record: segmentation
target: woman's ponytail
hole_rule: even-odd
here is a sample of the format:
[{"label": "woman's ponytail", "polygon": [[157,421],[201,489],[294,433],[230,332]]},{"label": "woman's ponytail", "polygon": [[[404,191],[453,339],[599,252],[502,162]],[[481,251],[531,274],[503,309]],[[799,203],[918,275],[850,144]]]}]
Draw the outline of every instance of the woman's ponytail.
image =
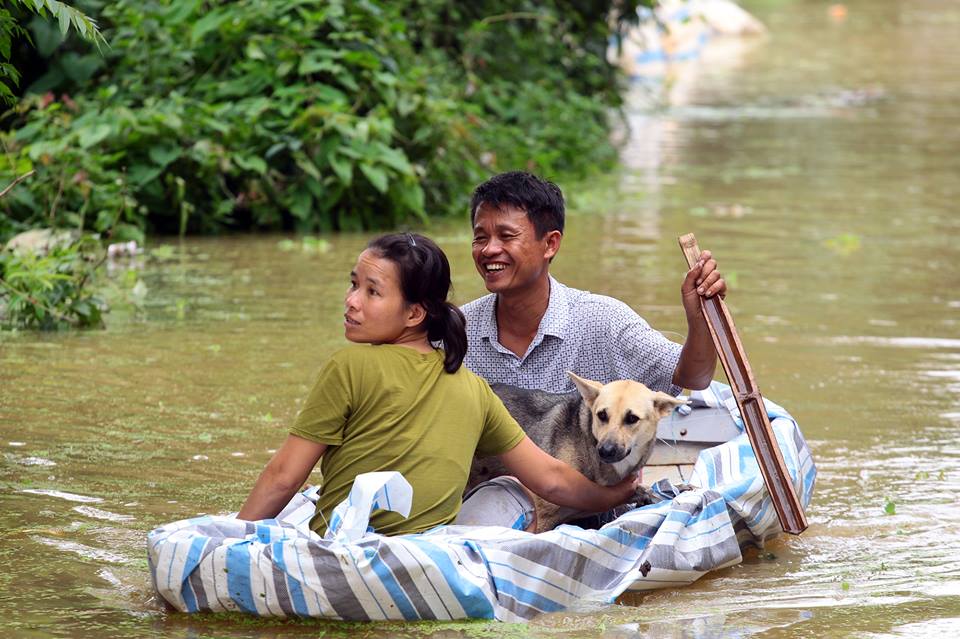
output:
[{"label": "woman's ponytail", "polygon": [[428,339],[432,342],[442,342],[445,353],[444,368],[446,372],[453,373],[457,371],[463,362],[467,349],[466,322],[465,317],[458,307],[448,302],[444,302],[435,314],[428,313],[427,325]]},{"label": "woman's ponytail", "polygon": [[377,238],[368,243],[368,248],[397,264],[404,299],[409,303],[422,305],[427,315],[424,325],[427,331],[427,339],[433,343],[442,342],[445,353],[444,368],[447,373],[455,373],[461,366],[467,350],[466,323],[463,313],[454,305],[447,301],[451,283],[449,263],[444,253],[431,239],[418,234],[405,233],[385,235]]}]

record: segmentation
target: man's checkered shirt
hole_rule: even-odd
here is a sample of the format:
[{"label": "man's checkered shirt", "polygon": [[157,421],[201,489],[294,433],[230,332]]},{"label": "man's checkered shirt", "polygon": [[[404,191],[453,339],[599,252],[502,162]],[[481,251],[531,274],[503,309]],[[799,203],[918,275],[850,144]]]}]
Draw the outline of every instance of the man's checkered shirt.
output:
[{"label": "man's checkered shirt", "polygon": [[629,307],[619,300],[564,286],[551,277],[548,307],[534,338],[523,357],[518,357],[499,343],[495,311],[496,295],[490,294],[462,306],[467,322],[468,348],[464,363],[468,368],[491,383],[500,382],[524,388],[558,393],[576,389],[566,372],[571,371],[582,377],[604,383],[620,379],[634,379],[651,388],[676,395],[683,389],[672,384],[672,377],[680,356],[682,346],[665,338]]}]

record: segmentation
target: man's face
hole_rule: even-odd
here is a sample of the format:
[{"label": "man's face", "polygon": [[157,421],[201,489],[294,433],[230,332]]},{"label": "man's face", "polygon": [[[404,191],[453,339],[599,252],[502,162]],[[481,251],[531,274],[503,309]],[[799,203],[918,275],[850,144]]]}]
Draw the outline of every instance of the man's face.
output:
[{"label": "man's face", "polygon": [[550,231],[538,240],[535,228],[525,211],[509,205],[497,208],[483,204],[478,208],[474,221],[472,254],[477,269],[483,279],[488,291],[495,293],[518,291],[525,289],[547,274],[550,258],[558,251],[561,235],[560,231]]}]

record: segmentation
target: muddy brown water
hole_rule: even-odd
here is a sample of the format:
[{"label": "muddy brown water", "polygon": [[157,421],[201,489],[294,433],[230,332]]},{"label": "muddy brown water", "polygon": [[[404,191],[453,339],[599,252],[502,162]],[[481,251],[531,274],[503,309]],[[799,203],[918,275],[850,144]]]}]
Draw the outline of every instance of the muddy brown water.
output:
[{"label": "muddy brown water", "polygon": [[[729,302],[763,393],[795,414],[813,450],[820,471],[808,531],[749,554],[743,564],[709,575],[688,588],[662,591],[616,606],[542,617],[526,626],[488,624],[364,625],[261,621],[238,616],[193,617],[165,612],[151,596],[145,557],[145,533],[162,522],[236,509],[284,432],[323,358],[341,344],[341,301],[349,267],[367,237],[334,236],[322,251],[285,250],[280,236],[171,240],[172,259],[147,262],[138,272],[148,289],[141,313],[115,312],[105,332],[0,334],[0,627],[5,636],[226,637],[325,636],[891,637],[956,636],[960,628],[960,298],[956,244],[960,231],[960,75],[956,71],[960,8],[954,2],[849,2],[845,21],[836,21],[822,2],[760,2],[750,5],[772,30],[769,38],[744,44],[711,46],[704,63],[682,70],[670,86],[670,98],[655,106],[636,88],[622,173],[567,188],[572,208],[566,239],[553,271],[565,283],[620,297],[674,339],[684,332],[678,290],[684,264],[675,237],[691,230],[718,256],[731,285]],[[430,229],[452,257],[458,300],[467,301],[483,292],[470,262],[468,225],[459,221]]]}]

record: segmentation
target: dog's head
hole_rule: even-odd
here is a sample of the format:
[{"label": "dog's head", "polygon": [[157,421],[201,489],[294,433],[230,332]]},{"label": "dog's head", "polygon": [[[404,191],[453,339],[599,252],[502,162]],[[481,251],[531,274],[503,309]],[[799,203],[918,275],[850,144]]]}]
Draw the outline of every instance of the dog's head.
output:
[{"label": "dog's head", "polygon": [[640,459],[645,460],[655,440],[658,420],[670,413],[675,406],[687,403],[660,391],[652,391],[641,383],[630,380],[620,380],[605,384],[581,378],[570,372],[571,377],[592,414],[592,432],[597,441],[597,452],[601,461],[610,464],[619,462],[635,451],[641,451]]}]

